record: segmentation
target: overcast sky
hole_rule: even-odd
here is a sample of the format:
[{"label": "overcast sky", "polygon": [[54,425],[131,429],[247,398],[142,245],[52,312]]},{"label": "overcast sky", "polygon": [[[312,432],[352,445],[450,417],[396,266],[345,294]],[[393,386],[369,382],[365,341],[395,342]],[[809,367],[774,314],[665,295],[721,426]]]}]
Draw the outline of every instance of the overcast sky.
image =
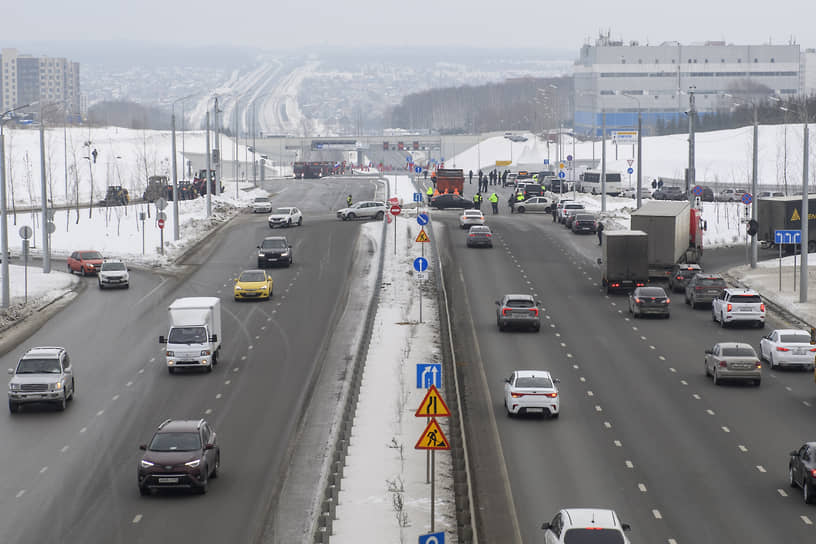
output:
[{"label": "overcast sky", "polygon": [[105,40],[121,38],[138,41],[195,45],[229,44],[279,49],[311,45],[364,46],[459,45],[463,46],[577,49],[588,39],[594,39],[600,30],[610,30],[613,38],[656,44],[673,39],[685,44],[707,40],[723,40],[734,44],[787,43],[792,39],[804,47],[816,47],[816,2],[809,0],[770,2],[754,0],[690,0],[671,2],[656,0],[572,0],[558,3],[544,0],[518,0],[507,2],[483,0],[415,0],[399,2],[388,0],[245,0],[238,2],[203,0],[192,2],[173,0],[142,0],[131,2],[116,2],[97,0],[38,0],[14,2],[11,18],[3,17],[0,46],[14,47],[14,40]]}]

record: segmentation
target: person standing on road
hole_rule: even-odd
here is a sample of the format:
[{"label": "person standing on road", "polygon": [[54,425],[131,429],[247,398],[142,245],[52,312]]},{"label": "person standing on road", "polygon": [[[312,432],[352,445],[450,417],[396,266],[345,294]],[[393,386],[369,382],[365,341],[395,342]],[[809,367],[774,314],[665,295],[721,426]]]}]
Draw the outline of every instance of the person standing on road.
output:
[{"label": "person standing on road", "polygon": [[604,228],[604,226],[602,222],[598,221],[598,226],[597,224],[596,230],[598,238],[598,246],[602,245],[602,235]]},{"label": "person standing on road", "polygon": [[508,199],[508,205],[510,209],[510,213],[513,214],[514,212],[514,206],[516,202],[516,195],[513,193],[511,193]]},{"label": "person standing on road", "polygon": [[477,192],[473,197],[473,207],[478,210],[482,209],[481,208],[481,194]]},{"label": "person standing on road", "polygon": [[497,195],[494,191],[489,197],[488,199],[491,203],[492,209],[494,215],[498,214],[498,202],[499,200]]},{"label": "person standing on road", "polygon": [[551,211],[554,224],[555,223],[557,219],[557,201],[554,201],[551,207]]},{"label": "person standing on road", "polygon": [[349,193],[346,199],[347,203],[347,207],[351,207],[353,202],[352,199],[352,195],[350,194]]},{"label": "person standing on road", "polygon": [[426,191],[427,200],[429,205],[432,197],[433,197],[434,191],[433,187],[429,185]]}]

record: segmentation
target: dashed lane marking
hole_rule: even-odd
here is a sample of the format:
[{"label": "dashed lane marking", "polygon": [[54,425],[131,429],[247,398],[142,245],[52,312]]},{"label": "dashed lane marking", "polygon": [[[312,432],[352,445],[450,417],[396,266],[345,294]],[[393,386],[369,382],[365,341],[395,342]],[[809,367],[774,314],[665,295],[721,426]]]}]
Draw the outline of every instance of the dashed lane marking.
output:
[{"label": "dashed lane marking", "polygon": [[721,429],[726,433],[730,433],[730,429],[728,427],[724,426],[722,426]]},{"label": "dashed lane marking", "polygon": [[208,415],[212,413],[214,411],[210,408],[209,408],[205,410],[205,415]]},{"label": "dashed lane marking", "polygon": [[659,360],[664,361],[667,359],[663,356],[661,354],[658,358]]},{"label": "dashed lane marking", "polygon": [[670,372],[675,373],[678,371],[673,367],[671,367],[669,368]]},{"label": "dashed lane marking", "polygon": [[118,400],[120,396],[121,395],[117,394],[113,396],[111,400],[114,401]]},{"label": "dashed lane marking", "polygon": [[60,451],[62,452],[60,453],[64,453],[70,448],[68,447],[70,446],[66,445],[62,447]]},{"label": "dashed lane marking", "polygon": [[16,498],[21,498],[26,492],[26,490],[25,489],[21,489],[16,495]]},{"label": "dashed lane marking", "polygon": [[132,381],[128,381],[126,384],[126,387],[130,387],[134,384],[133,383]]},{"label": "dashed lane marking", "polygon": [[584,382],[586,382],[586,378],[582,376],[580,378],[579,376],[579,381]]},{"label": "dashed lane marking", "polygon": [[738,445],[738,450],[739,448],[741,452],[746,453],[748,450],[748,448],[743,445],[739,444],[741,445]]},{"label": "dashed lane marking", "polygon": [[625,463],[626,467],[630,469],[633,469],[634,467],[633,463],[630,460],[626,460]]},{"label": "dashed lane marking", "polygon": [[687,381],[683,379],[679,382],[683,385],[686,386],[688,385],[688,382]]},{"label": "dashed lane marking", "polygon": [[595,396],[594,395],[593,391],[589,390],[587,392],[587,396],[591,397]]},{"label": "dashed lane marking", "polygon": [[39,472],[41,474],[45,473],[48,469],[48,466],[45,466],[41,468]]},{"label": "dashed lane marking", "polygon": [[659,510],[653,508],[652,513],[655,519],[662,519],[662,515]]},{"label": "dashed lane marking", "polygon": [[801,515],[800,518],[806,525],[812,525],[813,523],[809,517],[805,515]]},{"label": "dashed lane marking", "polygon": [[706,412],[707,413],[712,416],[716,414],[715,413],[712,409],[707,409]]},{"label": "dashed lane marking", "polygon": [[602,412],[603,410],[601,406],[600,405],[596,405],[595,407],[595,411],[598,412]]},{"label": "dashed lane marking", "polygon": [[225,385],[230,385],[231,381],[232,380],[226,380],[225,383]]},{"label": "dashed lane marking", "polygon": [[222,394],[221,393],[217,393],[219,394],[216,394],[215,398],[218,399],[222,398]]},{"label": "dashed lane marking", "polygon": [[638,486],[639,490],[643,493],[646,493],[647,491],[645,484],[641,483],[639,483]]},{"label": "dashed lane marking", "polygon": [[82,427],[79,432],[81,433],[81,434],[86,432],[87,431],[87,427]]},{"label": "dashed lane marking", "polygon": [[142,514],[138,514],[136,515],[135,515],[132,521],[133,524],[138,524],[142,519]]},{"label": "dashed lane marking", "polygon": [[606,421],[602,424],[608,429],[610,429],[612,428],[612,424],[610,422]]},{"label": "dashed lane marking", "polygon": [[617,440],[614,440],[613,442],[616,447],[622,447],[622,445],[621,441]]},{"label": "dashed lane marking", "polygon": [[787,497],[788,495],[788,494],[785,490],[781,489],[777,489],[777,492],[783,497]]},{"label": "dashed lane marking", "polygon": [[97,417],[102,416],[104,413],[104,409],[102,410],[100,410],[96,413]]},{"label": "dashed lane marking", "polygon": [[696,393],[695,392],[692,396],[694,399],[699,400],[701,399],[700,395]]}]

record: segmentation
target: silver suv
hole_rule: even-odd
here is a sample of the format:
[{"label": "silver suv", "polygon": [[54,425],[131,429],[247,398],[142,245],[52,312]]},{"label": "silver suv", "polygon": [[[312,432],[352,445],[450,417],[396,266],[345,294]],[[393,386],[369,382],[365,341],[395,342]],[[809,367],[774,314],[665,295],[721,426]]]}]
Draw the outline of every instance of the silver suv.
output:
[{"label": "silver suv", "polygon": [[104,260],[98,273],[98,285],[101,290],[107,287],[120,287],[129,288],[129,273],[126,264],[119,260]]},{"label": "silver suv", "polygon": [[16,413],[22,404],[35,403],[54,403],[60,411],[65,409],[67,401],[72,400],[75,394],[75,379],[73,375],[70,358],[64,347],[36,347],[28,350],[20,359],[15,369],[9,369],[8,373],[12,376],[9,382],[9,409],[11,413]]},{"label": "silver suv", "polygon": [[344,220],[352,220],[360,218],[367,218],[371,219],[382,220],[385,214],[388,210],[385,203],[377,201],[363,201],[354,204],[349,207],[341,209],[336,212],[337,218]]}]

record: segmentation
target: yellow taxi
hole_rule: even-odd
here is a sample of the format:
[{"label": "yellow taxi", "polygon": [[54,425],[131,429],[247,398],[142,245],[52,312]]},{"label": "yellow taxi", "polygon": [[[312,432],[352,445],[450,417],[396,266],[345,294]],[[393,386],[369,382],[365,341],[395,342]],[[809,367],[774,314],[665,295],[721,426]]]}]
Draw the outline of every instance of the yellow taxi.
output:
[{"label": "yellow taxi", "polygon": [[253,270],[246,270],[241,273],[238,278],[234,280],[234,300],[255,299],[269,299],[273,294],[273,278],[264,270],[257,269]]}]

